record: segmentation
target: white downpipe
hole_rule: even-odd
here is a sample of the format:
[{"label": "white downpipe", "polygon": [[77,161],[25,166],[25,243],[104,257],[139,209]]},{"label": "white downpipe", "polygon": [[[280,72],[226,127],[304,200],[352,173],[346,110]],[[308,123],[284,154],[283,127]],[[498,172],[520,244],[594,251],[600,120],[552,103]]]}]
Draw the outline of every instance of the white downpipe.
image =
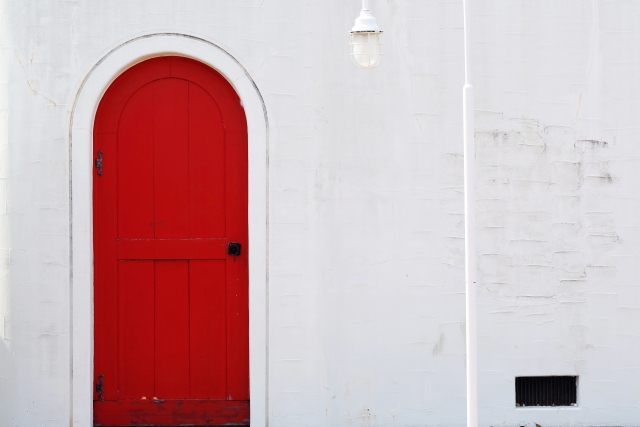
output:
[{"label": "white downpipe", "polygon": [[466,381],[467,403],[467,427],[478,427],[477,346],[476,284],[476,235],[475,231],[476,213],[475,160],[474,121],[474,104],[473,87],[471,83],[470,54],[470,13],[469,6],[470,0],[463,0],[464,14],[464,45],[465,67],[465,84],[463,90],[464,187],[465,219],[465,283],[466,305]]}]

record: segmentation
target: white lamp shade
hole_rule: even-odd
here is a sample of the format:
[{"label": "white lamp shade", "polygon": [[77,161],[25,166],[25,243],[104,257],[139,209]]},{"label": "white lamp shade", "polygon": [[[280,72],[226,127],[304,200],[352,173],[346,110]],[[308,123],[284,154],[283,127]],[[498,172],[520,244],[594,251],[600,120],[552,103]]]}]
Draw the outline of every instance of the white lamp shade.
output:
[{"label": "white lamp shade", "polygon": [[356,64],[362,68],[375,68],[379,63],[382,56],[382,46],[380,42],[381,31],[368,31],[366,32],[351,32],[350,54]]},{"label": "white lamp shade", "polygon": [[362,68],[373,68],[377,66],[381,60],[382,48],[380,41],[380,36],[382,32],[378,26],[376,20],[369,11],[369,0],[363,0],[362,9],[350,33],[350,54],[356,64]]}]

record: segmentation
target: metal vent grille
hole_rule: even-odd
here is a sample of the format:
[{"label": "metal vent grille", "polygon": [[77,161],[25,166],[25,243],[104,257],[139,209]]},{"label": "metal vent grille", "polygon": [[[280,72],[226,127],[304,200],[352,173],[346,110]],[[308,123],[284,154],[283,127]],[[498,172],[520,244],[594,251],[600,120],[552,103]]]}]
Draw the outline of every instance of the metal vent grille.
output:
[{"label": "metal vent grille", "polygon": [[516,406],[576,406],[577,402],[577,376],[546,376],[544,377],[516,377],[515,385],[516,389]]}]

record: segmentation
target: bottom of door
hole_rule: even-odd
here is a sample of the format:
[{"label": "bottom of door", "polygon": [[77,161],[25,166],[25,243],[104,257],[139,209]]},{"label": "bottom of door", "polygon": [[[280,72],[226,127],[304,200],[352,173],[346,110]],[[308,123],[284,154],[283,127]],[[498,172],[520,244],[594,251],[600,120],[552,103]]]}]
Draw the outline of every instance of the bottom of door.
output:
[{"label": "bottom of door", "polygon": [[194,399],[166,400],[162,399],[148,400],[98,401],[94,401],[94,426],[169,426],[186,425],[205,426],[228,425],[249,425],[249,401],[206,400]]}]

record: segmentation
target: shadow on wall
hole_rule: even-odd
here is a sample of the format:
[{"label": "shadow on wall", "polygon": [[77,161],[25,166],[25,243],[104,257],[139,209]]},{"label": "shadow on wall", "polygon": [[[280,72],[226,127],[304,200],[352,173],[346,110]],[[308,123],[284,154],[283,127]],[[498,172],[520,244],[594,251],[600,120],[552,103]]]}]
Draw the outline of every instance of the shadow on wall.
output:
[{"label": "shadow on wall", "polygon": [[10,314],[6,309],[8,301],[8,280],[3,280],[0,283],[0,290],[2,297],[0,304],[3,308],[0,312],[0,425],[5,426],[12,426],[12,417],[13,399],[15,392],[14,377],[14,368],[11,348],[10,333],[11,326],[10,321]]}]

